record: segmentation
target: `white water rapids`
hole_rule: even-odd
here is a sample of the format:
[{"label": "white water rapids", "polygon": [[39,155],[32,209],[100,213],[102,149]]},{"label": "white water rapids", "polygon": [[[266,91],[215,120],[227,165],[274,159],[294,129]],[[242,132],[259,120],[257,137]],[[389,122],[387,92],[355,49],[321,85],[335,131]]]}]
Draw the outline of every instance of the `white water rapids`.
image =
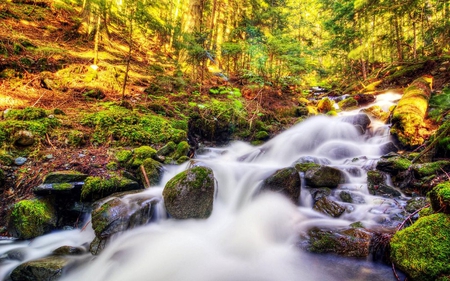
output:
[{"label": "white water rapids", "polygon": [[[352,222],[362,222],[365,227],[374,227],[389,220],[389,215],[400,211],[393,200],[369,195],[367,190],[366,173],[381,155],[379,146],[389,140],[388,133],[373,121],[371,131],[362,136],[354,126],[335,117],[317,116],[292,127],[260,147],[254,147],[242,142],[235,142],[224,148],[206,148],[190,163],[178,166],[167,166],[164,176],[159,186],[152,187],[146,191],[160,196],[166,182],[178,173],[192,165],[202,165],[213,169],[217,184],[217,193],[211,217],[205,220],[183,220],[161,219],[148,225],[136,228],[116,237],[98,257],[83,256],[84,263],[61,279],[65,280],[116,281],[132,280],[173,281],[236,281],[290,281],[395,280],[389,267],[367,261],[324,255],[316,255],[305,253],[296,246],[299,234],[314,226],[348,227]],[[359,202],[353,204],[338,202],[348,209],[339,219],[332,218],[311,209],[312,197],[304,187],[299,198],[300,208],[278,194],[257,194],[260,183],[278,169],[289,167],[303,156],[346,171],[347,180],[334,191],[333,197],[345,190],[352,193]],[[53,250],[62,245],[78,246],[93,241],[93,231],[89,228],[83,231],[77,230],[59,232],[40,237],[30,242],[0,244],[0,256],[11,249],[22,248],[27,261],[47,255]],[[9,273],[17,264],[0,265],[0,278],[6,280]],[[389,107],[398,95],[378,96],[377,102]]]}]

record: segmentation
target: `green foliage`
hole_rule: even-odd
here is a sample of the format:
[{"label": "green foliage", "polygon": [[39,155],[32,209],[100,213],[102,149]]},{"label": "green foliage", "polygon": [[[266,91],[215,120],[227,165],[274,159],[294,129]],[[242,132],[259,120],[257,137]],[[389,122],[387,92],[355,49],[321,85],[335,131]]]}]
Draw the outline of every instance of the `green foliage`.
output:
[{"label": "green foliage", "polygon": [[124,150],[120,150],[115,153],[115,157],[119,163],[125,163],[129,161],[132,157],[133,156],[133,152],[132,151],[123,149]]},{"label": "green foliage", "polygon": [[27,121],[41,119],[46,117],[47,115],[44,109],[40,108],[30,107],[28,107],[24,109],[13,109],[7,110],[4,116],[5,119],[10,120]]},{"label": "green foliage", "polygon": [[354,98],[350,97],[338,102],[339,107],[344,110],[347,109],[351,108],[359,106],[358,105],[358,103]]},{"label": "green foliage", "polygon": [[431,202],[432,209],[436,212],[441,212],[449,214],[450,212],[450,182],[443,182],[434,187],[428,194],[429,197]]},{"label": "green foliage", "polygon": [[331,100],[327,97],[320,100],[317,105],[317,110],[322,113],[326,113],[334,109],[334,104],[335,102]]},{"label": "green foliage", "polygon": [[391,258],[396,265],[403,271],[409,275],[413,280],[422,281],[436,280],[440,277],[450,274],[450,265],[447,260],[450,255],[450,242],[448,238],[450,237],[450,217],[442,213],[438,213],[419,218],[413,225],[396,233],[393,237],[390,243],[391,249]]},{"label": "green foliage", "polygon": [[133,167],[137,167],[141,165],[145,159],[150,158],[155,158],[157,154],[157,151],[153,148],[149,146],[142,146],[137,148],[133,150],[132,165]]}]

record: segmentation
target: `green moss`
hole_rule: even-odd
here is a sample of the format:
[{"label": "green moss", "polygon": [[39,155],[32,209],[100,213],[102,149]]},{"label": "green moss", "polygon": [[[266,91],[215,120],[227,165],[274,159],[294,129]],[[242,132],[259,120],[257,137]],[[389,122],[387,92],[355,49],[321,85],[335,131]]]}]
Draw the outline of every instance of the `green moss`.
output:
[{"label": "green moss", "polygon": [[98,144],[108,143],[112,140],[113,144],[120,145],[132,145],[155,144],[165,143],[172,140],[178,142],[188,137],[186,131],[175,128],[165,119],[159,116],[148,114],[143,114],[117,106],[112,106],[106,110],[84,116],[81,122],[84,125],[94,128],[94,132],[92,135],[91,142]]},{"label": "green moss", "polygon": [[[4,150],[0,150],[0,164],[2,164],[7,166],[11,166],[14,162],[14,158],[5,151]],[[1,131],[0,133],[1,135]]]},{"label": "green moss", "polygon": [[339,107],[343,110],[358,106],[358,102],[352,97],[350,97],[338,102]]},{"label": "green moss", "polygon": [[447,166],[450,166],[450,162],[448,161],[437,161],[435,162],[431,162],[422,164],[418,164],[414,166],[414,170],[417,174],[419,177],[423,177],[433,175],[442,172],[442,169]]},{"label": "green moss", "polygon": [[80,182],[84,181],[87,177],[87,175],[77,171],[68,170],[70,171],[59,171],[50,173],[45,176],[43,182],[46,183],[63,183],[76,182]]},{"label": "green moss", "polygon": [[55,118],[42,118],[44,119],[31,120],[27,120],[23,121],[14,119],[7,119],[3,121],[0,121],[0,143],[14,143],[14,135],[18,132],[23,130],[30,131],[33,135],[41,137],[45,137],[45,135],[49,133],[54,129],[60,126],[61,122]]},{"label": "green moss", "polygon": [[[148,158],[144,160],[142,164],[145,170],[147,177],[149,181],[150,185],[154,185],[158,184],[161,178],[163,170],[163,168],[162,164],[150,158]],[[142,173],[141,169],[140,171],[139,169],[139,177],[141,181],[145,183],[146,182],[145,177]]]},{"label": "green moss", "polygon": [[52,185],[53,189],[58,190],[68,190],[73,188],[72,184],[68,183],[56,183]]},{"label": "green moss", "polygon": [[210,176],[212,171],[208,168],[202,167],[195,167],[185,171],[178,174],[166,183],[164,190],[164,200],[168,200],[170,201],[175,200],[181,191],[182,190],[177,188],[178,184],[186,187],[188,192],[193,189],[200,189],[205,186],[209,186],[214,185],[214,183]]},{"label": "green moss", "polygon": [[305,172],[311,169],[312,168],[320,167],[320,165],[315,163],[298,163],[295,165],[295,169],[300,172]]},{"label": "green moss", "polygon": [[19,238],[26,239],[30,239],[43,234],[51,230],[51,227],[55,227],[54,210],[52,206],[49,202],[40,200],[21,200],[13,206],[10,218],[10,225]]},{"label": "green moss", "polygon": [[436,212],[441,212],[449,214],[450,212],[450,182],[447,181],[436,186],[430,191],[428,195],[430,199],[432,208]]},{"label": "green moss", "polygon": [[424,208],[420,211],[419,212],[419,217],[423,217],[428,216],[434,214],[434,212],[432,208],[430,207],[426,208]]},{"label": "green moss", "polygon": [[157,154],[157,151],[153,148],[149,146],[142,146],[135,149],[134,150],[132,161],[132,166],[137,167],[141,165],[142,165],[143,161],[148,158],[155,158]]},{"label": "green moss", "polygon": [[129,161],[132,157],[133,156],[133,152],[129,150],[120,150],[115,153],[115,157],[119,163],[125,163]]},{"label": "green moss", "polygon": [[450,265],[449,261],[450,253],[450,219],[448,215],[442,213],[438,213],[420,218],[411,226],[396,233],[393,237],[390,243],[391,249],[391,258],[396,265],[414,280],[421,281],[437,280],[439,277],[450,275]]},{"label": "green moss", "polygon": [[118,163],[114,161],[112,161],[108,163],[107,162],[106,169],[112,171],[116,171],[118,168]]},{"label": "green moss", "polygon": [[183,141],[178,144],[175,152],[173,156],[172,157],[173,159],[177,159],[187,155],[188,154],[190,149],[190,145],[185,141]]},{"label": "green moss", "polygon": [[260,132],[256,133],[255,138],[258,140],[264,140],[262,141],[269,139],[270,135],[265,131],[258,131]]},{"label": "green moss", "polygon": [[170,141],[160,149],[158,150],[157,155],[162,156],[168,156],[172,154],[177,148],[177,145],[172,141]]},{"label": "green moss", "polygon": [[28,107],[26,108],[21,110],[19,109],[15,109],[7,110],[5,114],[4,113],[4,118],[8,120],[18,120],[23,121],[36,120],[41,119],[46,117],[47,115],[44,109],[40,108]]},{"label": "green moss", "polygon": [[103,198],[112,194],[116,192],[126,191],[139,189],[139,185],[135,182],[129,179],[116,176],[112,176],[111,178],[107,179],[99,177],[89,177],[86,179],[81,192],[81,197],[82,201],[94,201]]},{"label": "green moss", "polygon": [[178,164],[181,164],[190,160],[191,159],[187,156],[183,156],[179,158],[176,160],[177,165]]}]

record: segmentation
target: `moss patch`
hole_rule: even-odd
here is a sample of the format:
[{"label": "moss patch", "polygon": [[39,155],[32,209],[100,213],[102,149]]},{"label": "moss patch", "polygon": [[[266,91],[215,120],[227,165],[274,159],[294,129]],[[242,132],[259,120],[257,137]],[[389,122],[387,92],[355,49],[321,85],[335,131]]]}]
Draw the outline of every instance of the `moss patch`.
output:
[{"label": "moss patch", "polygon": [[428,195],[430,199],[432,208],[436,212],[442,212],[448,214],[450,214],[450,182],[445,182],[440,184],[439,184],[430,191]]},{"label": "moss patch", "polygon": [[85,180],[85,184],[83,185],[81,193],[81,197],[82,201],[94,201],[103,198],[112,194],[116,192],[120,192],[124,191],[135,190],[140,188],[137,183],[129,179],[116,176],[106,179],[99,177],[89,177]]},{"label": "moss patch", "polygon": [[450,274],[450,265],[449,261],[450,253],[450,219],[448,215],[440,213],[420,218],[411,226],[396,233],[393,237],[390,243],[391,247],[391,257],[394,263],[414,280],[423,281],[436,280],[440,277]]}]

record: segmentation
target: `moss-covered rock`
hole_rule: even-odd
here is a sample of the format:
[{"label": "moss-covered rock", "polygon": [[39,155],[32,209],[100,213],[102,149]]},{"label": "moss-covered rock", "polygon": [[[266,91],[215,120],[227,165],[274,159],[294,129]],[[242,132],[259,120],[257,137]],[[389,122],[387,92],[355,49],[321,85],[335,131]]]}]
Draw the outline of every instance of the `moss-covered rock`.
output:
[{"label": "moss-covered rock", "polygon": [[52,172],[48,174],[44,177],[43,183],[45,184],[50,183],[63,183],[78,182],[82,182],[89,176],[87,175],[77,171],[58,171],[56,172]]},{"label": "moss-covered rock", "polygon": [[396,174],[399,172],[407,170],[412,164],[411,161],[403,157],[396,155],[388,155],[380,158],[381,159],[377,162],[376,169],[385,172],[392,174]]},{"label": "moss-covered rock", "polygon": [[437,280],[442,277],[450,275],[450,265],[449,261],[450,253],[450,218],[447,214],[439,213],[419,218],[413,225],[396,233],[393,237],[390,243],[391,249],[391,258],[395,265],[407,274],[413,281],[428,281]]},{"label": "moss-covered rock", "polygon": [[47,115],[44,109],[35,107],[26,107],[28,108],[20,109],[9,109],[4,112],[4,116],[3,117],[8,120],[16,120],[23,121],[36,120],[41,119],[46,117]]},{"label": "moss-covered rock", "polygon": [[81,191],[81,197],[82,201],[94,201],[108,196],[114,193],[119,192],[141,189],[138,183],[132,180],[122,177],[117,176],[113,176],[107,179],[99,177],[87,177]]},{"label": "moss-covered rock", "polygon": [[358,102],[355,98],[351,97],[350,97],[338,102],[339,108],[342,108],[340,109],[344,110],[357,107],[358,106]]},{"label": "moss-covered rock", "polygon": [[46,200],[35,199],[33,200],[22,200],[15,204],[12,209],[9,222],[9,232],[15,237],[22,239],[31,239],[49,232],[56,227],[57,219],[55,211],[51,203]]},{"label": "moss-covered rock", "polygon": [[426,76],[421,78],[417,79],[405,90],[403,95],[393,112],[392,120],[391,134],[398,139],[401,144],[406,147],[414,147],[422,144],[427,135],[424,129],[423,131],[424,126],[423,122],[426,115],[427,114],[428,104],[431,94],[430,82]]},{"label": "moss-covered rock", "polygon": [[204,167],[194,167],[178,174],[175,177],[168,181],[163,191],[164,204],[168,212],[172,217],[177,219],[200,218],[207,218],[212,213],[215,188],[215,184],[213,172],[210,168]]},{"label": "moss-covered rock", "polygon": [[133,152],[131,150],[121,149],[114,153],[114,155],[118,163],[123,164],[124,164],[131,160],[132,156],[133,156]]},{"label": "moss-covered rock", "polygon": [[317,105],[317,110],[322,113],[326,113],[334,109],[334,104],[336,103],[328,98],[324,98],[320,100]]},{"label": "moss-covered rock", "polygon": [[339,217],[344,213],[346,209],[338,203],[325,196],[321,196],[314,204],[313,209],[317,211],[335,218]]},{"label": "moss-covered rock", "polygon": [[379,120],[385,123],[388,121],[390,113],[383,110],[380,106],[375,105],[370,107],[360,110],[365,113],[371,117]]},{"label": "moss-covered rock", "polygon": [[436,186],[428,193],[429,199],[430,197],[431,205],[432,207],[435,212],[440,212],[448,214],[450,214],[450,182],[447,181]]},{"label": "moss-covered rock", "polygon": [[131,163],[132,167],[138,167],[142,164],[145,159],[150,158],[155,159],[157,154],[156,150],[150,146],[142,146],[135,149],[134,149],[132,158]]},{"label": "moss-covered rock", "polygon": [[172,141],[169,142],[157,151],[157,155],[161,157],[162,156],[164,157],[169,156],[173,154],[177,148],[177,145]]},{"label": "moss-covered rock", "polygon": [[69,259],[62,256],[51,256],[26,262],[20,265],[13,270],[10,276],[12,281],[30,281],[43,280],[50,281],[59,280],[63,273],[64,268],[70,264]]},{"label": "moss-covered rock", "polygon": [[328,166],[311,163],[305,163],[303,164],[298,164],[294,167],[299,171],[304,171],[304,177],[306,185],[310,187],[324,187],[335,188],[341,183],[345,180],[345,179],[341,171],[335,168]]},{"label": "moss-covered rock", "polygon": [[376,170],[371,170],[367,172],[367,181],[368,189],[369,193],[373,195],[384,196],[384,195],[397,197],[401,195],[401,193],[396,189],[394,187],[388,186],[386,182],[387,178],[386,174],[380,171]]},{"label": "moss-covered rock", "polygon": [[367,257],[370,252],[370,243],[372,236],[372,234],[362,229],[356,227],[338,231],[335,231],[327,229],[322,229],[315,227],[308,231],[309,240],[306,249],[311,252],[318,253],[332,253],[349,257]]},{"label": "moss-covered rock", "polygon": [[187,141],[182,141],[177,145],[176,150],[172,157],[176,160],[180,158],[188,155],[190,148],[190,146]]},{"label": "moss-covered rock", "polygon": [[301,186],[301,182],[299,174],[296,169],[291,167],[292,168],[286,168],[278,170],[262,182],[261,191],[269,190],[274,192],[278,192],[286,196],[295,204],[299,204],[299,199]]},{"label": "moss-covered rock", "polygon": [[444,171],[450,169],[450,161],[438,161],[434,162],[430,162],[421,164],[415,164],[411,167],[417,177],[419,178],[426,177],[432,175],[440,174],[444,169]]}]

